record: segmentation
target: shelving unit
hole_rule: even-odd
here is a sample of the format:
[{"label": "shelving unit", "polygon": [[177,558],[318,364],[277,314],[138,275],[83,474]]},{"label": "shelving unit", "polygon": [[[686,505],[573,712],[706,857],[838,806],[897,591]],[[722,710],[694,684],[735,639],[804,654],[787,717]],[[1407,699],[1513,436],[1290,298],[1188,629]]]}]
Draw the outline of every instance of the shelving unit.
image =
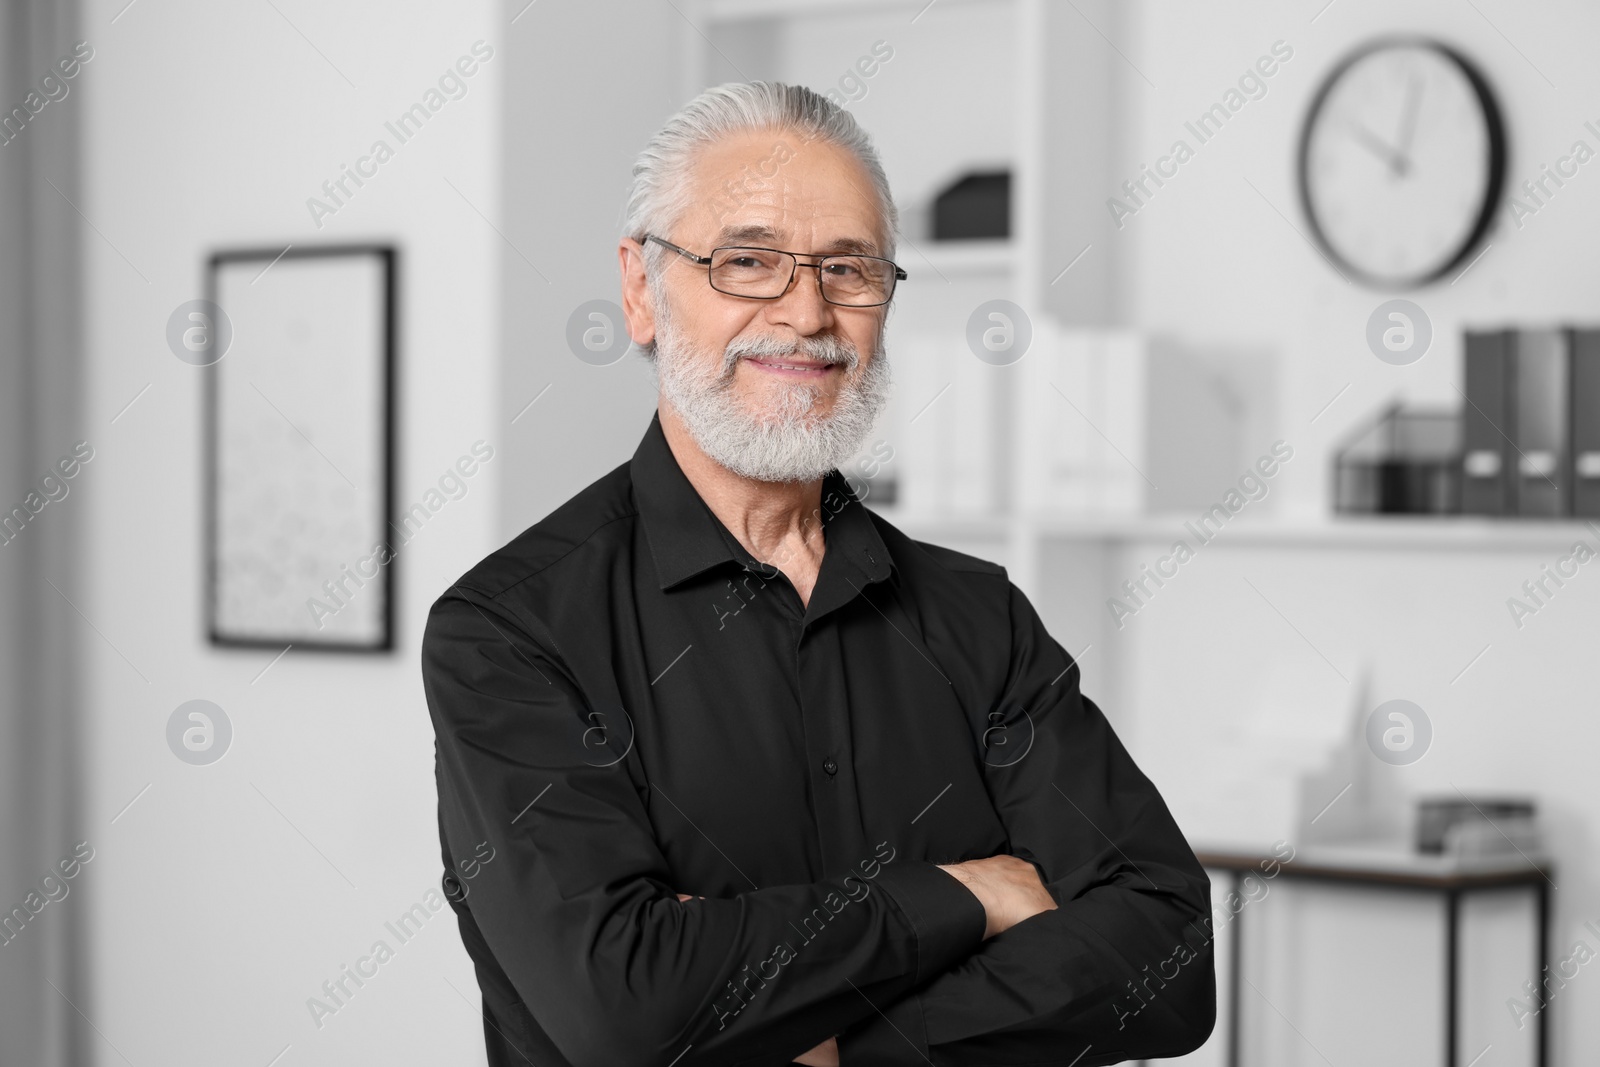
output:
[{"label": "shelving unit", "polygon": [[[1109,158],[1113,107],[1074,107],[1071,101],[1114,101],[1118,73],[1099,34],[1114,27],[1114,5],[1087,0],[1068,9],[1039,0],[709,0],[685,4],[683,86],[686,97],[713,83],[738,78],[774,78],[826,90],[880,39],[896,50],[851,106],[874,136],[902,211],[902,241],[896,256],[911,276],[897,294],[887,339],[895,360],[896,389],[886,427],[900,463],[948,469],[964,461],[963,449],[981,449],[984,494],[967,493],[959,506],[929,507],[926,493],[906,493],[914,478],[902,467],[900,503],[874,508],[915,537],[1004,555],[1014,581],[1036,592],[1044,555],[1060,546],[1079,546],[1087,559],[1108,560],[1120,545],[1170,542],[1196,514],[1031,514],[1021,504],[1025,463],[1012,460],[1033,446],[1020,429],[1028,378],[1017,366],[988,366],[965,353],[966,319],[982,301],[1001,297],[1066,328],[1104,327],[1110,281],[1097,281],[1076,298],[1063,295],[1061,270],[1088,246],[1117,244],[1060,209],[1062,203],[1087,204],[1099,215],[1107,183],[1081,160],[1096,153]],[[1253,547],[1475,551],[1561,551],[1581,537],[1600,542],[1600,533],[1582,523],[1398,517],[1296,519],[1246,515],[1227,524],[1218,543]],[[918,224],[931,192],[961,171],[999,165],[1012,169],[1013,239],[935,243]],[[932,374],[910,354],[927,353],[931,337],[945,364]],[[930,430],[929,407],[955,419]],[[1077,417],[1062,406],[1064,428]]]}]

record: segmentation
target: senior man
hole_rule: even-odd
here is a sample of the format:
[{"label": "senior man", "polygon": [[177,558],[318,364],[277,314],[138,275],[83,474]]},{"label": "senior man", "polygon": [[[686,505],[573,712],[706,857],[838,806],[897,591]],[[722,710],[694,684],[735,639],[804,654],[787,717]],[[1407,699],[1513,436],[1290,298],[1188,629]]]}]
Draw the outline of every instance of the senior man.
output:
[{"label": "senior man", "polygon": [[619,257],[628,330],[659,375],[658,408],[633,455],[461,577],[433,604],[423,644],[423,680],[435,730],[440,830],[449,896],[481,986],[490,1064],[670,1067],[699,1065],[1098,1064],[1185,1053],[1206,1039],[1215,1015],[1208,881],[1158,795],[1079,684],[1079,671],[999,565],[909,538],[865,507],[837,467],[860,451],[888,394],[884,321],[902,271],[893,261],[897,215],[877,153],[850,114],[803,87],[761,82],[710,88],[673,117],[639,155]]}]

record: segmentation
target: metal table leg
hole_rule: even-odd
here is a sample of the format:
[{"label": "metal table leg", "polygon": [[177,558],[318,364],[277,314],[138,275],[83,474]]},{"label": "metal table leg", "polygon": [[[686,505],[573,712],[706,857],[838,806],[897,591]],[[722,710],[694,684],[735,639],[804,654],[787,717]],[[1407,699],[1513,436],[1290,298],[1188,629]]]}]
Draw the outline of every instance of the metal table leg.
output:
[{"label": "metal table leg", "polygon": [[1227,1045],[1227,1064],[1231,1067],[1240,1067],[1241,996],[1242,980],[1242,916],[1243,912],[1242,871],[1236,869],[1232,873],[1232,892],[1242,902],[1239,911],[1232,916],[1230,937],[1231,961],[1229,980],[1229,995]]},{"label": "metal table leg", "polygon": [[1458,1054],[1459,970],[1459,931],[1460,891],[1455,889],[1445,890],[1447,938],[1446,954],[1445,1055],[1445,1067],[1456,1067]]},{"label": "metal table leg", "polygon": [[[1542,879],[1537,886],[1537,916],[1538,960],[1537,981],[1542,992],[1542,985],[1549,963],[1550,882]],[[1536,1067],[1547,1067],[1548,1027],[1549,1008],[1547,1004],[1538,1014],[1536,1021]]]}]

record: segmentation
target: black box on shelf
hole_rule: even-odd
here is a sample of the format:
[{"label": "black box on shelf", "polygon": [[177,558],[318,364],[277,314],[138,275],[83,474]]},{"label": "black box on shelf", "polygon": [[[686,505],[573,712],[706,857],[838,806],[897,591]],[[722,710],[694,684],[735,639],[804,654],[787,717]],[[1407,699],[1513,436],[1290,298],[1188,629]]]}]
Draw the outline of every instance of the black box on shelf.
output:
[{"label": "black box on shelf", "polygon": [[1419,853],[1435,855],[1451,852],[1483,853],[1538,848],[1535,801],[1528,798],[1457,797],[1418,798],[1415,828],[1415,847]]},{"label": "black box on shelf", "polygon": [[1011,190],[1011,175],[1009,171],[967,173],[944,189],[934,200],[932,214],[932,235],[934,240],[979,239],[1006,238],[1010,236]]},{"label": "black box on shelf", "polygon": [[1336,451],[1334,487],[1336,512],[1363,514],[1449,514],[1459,511],[1461,488],[1461,416],[1455,411],[1407,410],[1397,403],[1386,408],[1378,417],[1355,433]]}]

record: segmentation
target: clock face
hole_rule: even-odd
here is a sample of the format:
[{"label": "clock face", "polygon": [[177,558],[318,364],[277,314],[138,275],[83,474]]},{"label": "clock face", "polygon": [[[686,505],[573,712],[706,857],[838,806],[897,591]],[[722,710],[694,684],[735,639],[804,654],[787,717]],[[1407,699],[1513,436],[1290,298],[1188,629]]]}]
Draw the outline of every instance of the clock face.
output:
[{"label": "clock face", "polygon": [[1505,147],[1499,111],[1485,81],[1463,57],[1434,41],[1383,41],[1360,50],[1332,73],[1311,107],[1301,145],[1300,178],[1303,202],[1316,237],[1341,270],[1369,284],[1390,288],[1416,285],[1439,278],[1465,259],[1488,229],[1503,182]]}]

